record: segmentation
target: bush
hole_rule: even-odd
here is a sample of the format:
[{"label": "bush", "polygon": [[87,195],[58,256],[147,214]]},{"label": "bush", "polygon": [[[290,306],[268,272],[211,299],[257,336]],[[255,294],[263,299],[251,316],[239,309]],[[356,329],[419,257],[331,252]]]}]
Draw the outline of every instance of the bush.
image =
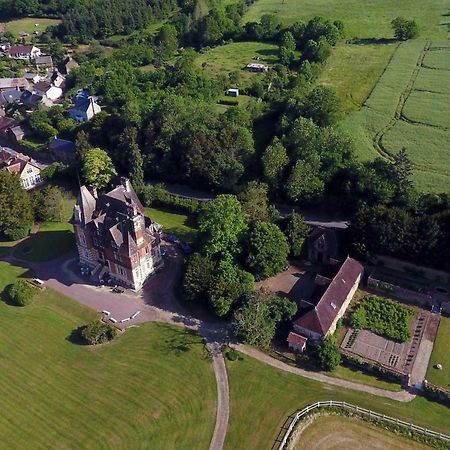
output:
[{"label": "bush", "polygon": [[351,326],[357,329],[367,329],[382,336],[402,342],[409,340],[410,336],[409,326],[411,317],[415,314],[413,310],[382,297],[372,296],[367,298],[360,304],[351,317]]},{"label": "bush", "polygon": [[230,361],[234,361],[238,360],[239,356],[238,352],[234,349],[232,348],[228,348],[224,351],[226,358]]},{"label": "bush", "polygon": [[96,345],[107,342],[113,340],[117,336],[118,332],[116,328],[109,324],[106,324],[99,320],[97,320],[92,322],[85,326],[81,333],[82,338],[87,344],[92,345]]},{"label": "bush", "polygon": [[328,371],[332,371],[336,369],[339,365],[341,361],[341,357],[335,337],[331,336],[326,337],[318,348],[318,355],[321,366],[323,370]]},{"label": "bush", "polygon": [[4,230],[3,233],[8,240],[14,241],[22,239],[26,237],[30,232],[31,228],[31,224],[24,227],[9,228]]},{"label": "bush", "polygon": [[37,293],[37,289],[30,284],[25,280],[18,280],[13,284],[8,286],[7,290],[7,294],[8,298],[14,305],[23,307],[28,305],[32,303]]}]

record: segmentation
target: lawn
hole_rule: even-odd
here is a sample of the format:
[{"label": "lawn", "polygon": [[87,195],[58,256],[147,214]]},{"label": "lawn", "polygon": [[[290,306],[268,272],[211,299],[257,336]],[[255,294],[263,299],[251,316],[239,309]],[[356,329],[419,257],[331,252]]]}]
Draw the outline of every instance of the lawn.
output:
[{"label": "lawn", "polygon": [[[114,342],[95,349],[73,343],[70,337],[74,330],[97,316],[95,312],[48,289],[40,293],[32,305],[24,308],[13,307],[0,302],[0,395],[2,399],[2,413],[0,417],[0,433],[2,437],[2,448],[123,448],[180,449],[208,448],[215,422],[216,388],[214,375],[210,361],[206,358],[202,339],[177,327],[159,324],[147,324],[128,330]],[[23,273],[23,269],[0,263],[0,293],[4,286]]]},{"label": "lawn", "polygon": [[[22,19],[15,20],[6,23],[6,30],[16,35],[17,35],[21,32],[25,32],[31,34],[35,31],[41,33],[45,31],[47,27],[57,25],[60,21],[60,20],[45,18],[24,18]],[[34,26],[37,24],[39,26]]]},{"label": "lawn", "polygon": [[240,71],[241,77],[241,81],[237,87],[241,87],[255,77],[262,77],[263,74],[248,72],[244,67],[251,62],[256,63],[275,64],[278,60],[278,46],[273,44],[260,42],[235,42],[210,49],[199,55],[196,61],[197,65],[203,67],[204,71],[212,76],[225,75],[235,71]]},{"label": "lawn", "polygon": [[404,403],[320,383],[275,369],[245,355],[240,355],[241,359],[234,362],[227,361],[227,365],[230,384],[231,408],[231,416],[225,449],[270,449],[288,416],[307,405],[320,400],[342,400],[386,414],[443,432],[450,433],[450,409],[435,402],[429,401],[422,397],[418,397],[411,402]]},{"label": "lawn", "polygon": [[[431,383],[445,388],[450,390],[450,353],[449,349],[450,341],[450,318],[441,317],[437,338],[435,342],[427,373],[427,380]],[[433,367],[438,364],[443,366],[442,370]]]},{"label": "lawn", "polygon": [[310,423],[303,428],[294,447],[294,450],[329,450],[339,448],[361,448],[361,443],[364,442],[364,448],[381,448],[401,450],[424,450],[430,448],[427,446],[380,428],[356,418],[346,417],[338,415],[328,415],[314,418]]},{"label": "lawn", "polygon": [[446,0],[378,0],[374,1],[366,0],[301,0],[257,0],[250,8],[245,17],[245,21],[258,21],[263,14],[275,14],[283,24],[290,24],[299,20],[307,20],[317,15],[323,16],[332,20],[342,20],[346,28],[346,35],[351,38],[355,37],[368,39],[375,38],[392,38],[393,34],[390,23],[395,17],[400,16],[415,18],[421,28],[421,37],[429,39],[446,39],[448,35],[448,20],[449,5]]},{"label": "lawn", "polygon": [[375,44],[358,45],[354,44],[341,44],[335,48],[331,56],[327,62],[319,78],[318,83],[328,85],[334,87],[341,101],[345,113],[358,110],[369,96],[376,84],[384,69],[397,46],[396,44],[389,44],[385,45]]},{"label": "lawn", "polygon": [[186,242],[191,243],[196,239],[197,231],[195,227],[194,218],[182,213],[175,212],[162,208],[145,208],[146,214],[148,216],[163,226],[163,231],[168,234],[172,233],[177,235],[182,240]]}]

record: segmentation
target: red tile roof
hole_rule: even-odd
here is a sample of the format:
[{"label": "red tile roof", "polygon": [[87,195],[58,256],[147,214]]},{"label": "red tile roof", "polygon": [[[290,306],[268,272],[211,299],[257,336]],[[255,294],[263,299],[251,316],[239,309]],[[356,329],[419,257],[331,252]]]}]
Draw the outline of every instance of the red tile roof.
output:
[{"label": "red tile roof", "polygon": [[315,332],[324,336],[327,334],[331,326],[343,307],[345,301],[356,282],[359,276],[363,274],[363,266],[357,261],[349,257],[347,257],[336,275],[333,279],[314,309],[311,310],[296,320],[293,324],[303,328]]},{"label": "red tile roof", "polygon": [[301,335],[294,332],[290,332],[287,338],[288,343],[299,347],[302,348],[306,345],[308,339],[305,337]]}]

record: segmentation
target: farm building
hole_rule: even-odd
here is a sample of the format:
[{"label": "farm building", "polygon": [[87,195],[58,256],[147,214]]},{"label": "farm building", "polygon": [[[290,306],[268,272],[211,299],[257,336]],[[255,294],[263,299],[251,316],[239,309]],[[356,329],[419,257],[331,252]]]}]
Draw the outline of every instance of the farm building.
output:
[{"label": "farm building", "polygon": [[267,72],[269,68],[267,65],[259,63],[251,63],[246,66],[246,67],[249,71],[254,72]]},{"label": "farm building", "polygon": [[331,335],[335,332],[338,320],[343,316],[351,301],[358,287],[364,271],[363,266],[357,261],[348,256],[333,278],[329,278],[322,276],[317,276],[315,281],[319,298],[317,302],[313,300],[309,303],[310,307],[293,322],[294,332],[303,337],[310,339],[317,344],[325,337]]}]

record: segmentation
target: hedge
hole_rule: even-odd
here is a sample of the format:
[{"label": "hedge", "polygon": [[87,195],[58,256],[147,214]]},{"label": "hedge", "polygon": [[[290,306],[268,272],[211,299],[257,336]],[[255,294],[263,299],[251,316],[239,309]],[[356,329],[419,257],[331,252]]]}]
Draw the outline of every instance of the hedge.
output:
[{"label": "hedge", "polygon": [[183,197],[169,193],[162,184],[157,184],[153,186],[146,185],[143,190],[142,195],[143,203],[147,206],[162,206],[171,207],[186,213],[193,214],[198,211],[200,204],[198,200]]}]

